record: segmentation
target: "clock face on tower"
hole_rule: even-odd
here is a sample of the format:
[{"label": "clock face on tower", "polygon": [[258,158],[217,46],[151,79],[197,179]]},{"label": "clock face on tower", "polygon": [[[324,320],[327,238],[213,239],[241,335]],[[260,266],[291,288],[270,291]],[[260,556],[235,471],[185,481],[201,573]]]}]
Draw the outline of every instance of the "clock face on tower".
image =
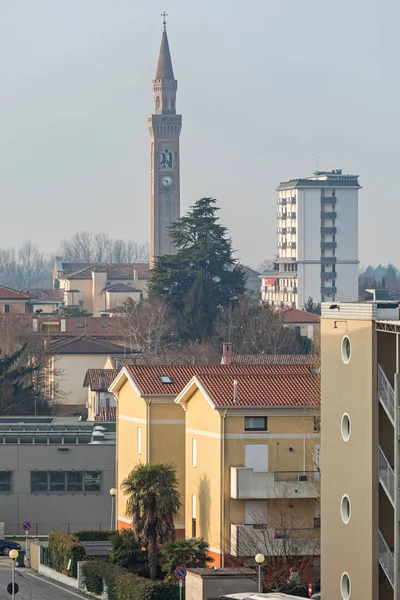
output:
[{"label": "clock face on tower", "polygon": [[172,184],[172,178],[169,176],[164,176],[163,178],[162,176],[161,182],[162,186],[166,188],[170,187]]}]

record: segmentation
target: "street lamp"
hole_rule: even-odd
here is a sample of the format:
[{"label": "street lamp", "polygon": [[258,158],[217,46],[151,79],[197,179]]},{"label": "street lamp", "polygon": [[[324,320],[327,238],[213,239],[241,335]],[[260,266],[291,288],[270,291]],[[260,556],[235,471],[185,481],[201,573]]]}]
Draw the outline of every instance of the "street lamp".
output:
[{"label": "street lamp", "polygon": [[9,552],[9,556],[12,560],[12,599],[15,600],[15,561],[18,557],[19,554],[17,550],[13,549]]},{"label": "street lamp", "polygon": [[114,509],[115,497],[117,493],[117,489],[115,488],[111,488],[109,492],[111,496],[111,521],[110,530],[114,530],[115,526],[114,519]]},{"label": "street lamp", "polygon": [[261,567],[265,560],[265,558],[263,554],[259,553],[255,556],[255,560],[258,566],[258,593],[261,594],[262,592],[261,573]]}]

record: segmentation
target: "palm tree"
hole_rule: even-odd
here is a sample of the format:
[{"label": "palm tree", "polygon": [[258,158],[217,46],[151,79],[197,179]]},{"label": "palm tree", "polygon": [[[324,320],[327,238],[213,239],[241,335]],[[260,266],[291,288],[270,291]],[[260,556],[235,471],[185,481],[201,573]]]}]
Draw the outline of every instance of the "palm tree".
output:
[{"label": "palm tree", "polygon": [[138,539],[135,532],[130,529],[124,529],[119,533],[111,538],[112,550],[110,556],[111,562],[118,564],[134,572],[139,572],[143,567],[143,555],[142,544]]},{"label": "palm tree", "polygon": [[161,551],[161,567],[167,574],[165,581],[175,581],[174,572],[177,567],[182,566],[188,568],[200,568],[209,566],[213,559],[206,554],[209,549],[208,543],[202,538],[190,538],[188,539],[179,539],[165,544]]},{"label": "palm tree", "polygon": [[156,581],[157,573],[157,544],[162,544],[175,539],[174,521],[177,517],[182,506],[178,489],[178,482],[174,465],[170,463],[166,464],[161,463],[157,464],[137,464],[121,485],[121,489],[127,497],[126,512],[127,516],[132,518],[132,524],[138,537],[142,538],[148,549],[149,570],[151,579]]}]

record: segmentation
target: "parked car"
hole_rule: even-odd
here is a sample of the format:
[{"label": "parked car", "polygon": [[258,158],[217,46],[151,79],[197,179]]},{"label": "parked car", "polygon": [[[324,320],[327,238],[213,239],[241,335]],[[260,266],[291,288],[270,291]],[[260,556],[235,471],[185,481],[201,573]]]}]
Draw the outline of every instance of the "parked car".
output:
[{"label": "parked car", "polygon": [[11,550],[13,549],[20,550],[21,548],[20,544],[17,543],[10,540],[0,540],[0,553],[3,555],[8,556]]},{"label": "parked car", "polygon": [[314,593],[311,597],[311,600],[321,600],[321,593],[319,592],[315,594]]}]

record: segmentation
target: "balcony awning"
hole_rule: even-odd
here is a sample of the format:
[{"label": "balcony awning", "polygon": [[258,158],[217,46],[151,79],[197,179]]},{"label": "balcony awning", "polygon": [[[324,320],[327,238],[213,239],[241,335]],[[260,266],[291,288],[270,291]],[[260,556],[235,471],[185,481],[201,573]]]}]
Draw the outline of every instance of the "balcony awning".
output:
[{"label": "balcony awning", "polygon": [[276,278],[268,278],[266,281],[266,285],[274,285],[276,281]]}]

